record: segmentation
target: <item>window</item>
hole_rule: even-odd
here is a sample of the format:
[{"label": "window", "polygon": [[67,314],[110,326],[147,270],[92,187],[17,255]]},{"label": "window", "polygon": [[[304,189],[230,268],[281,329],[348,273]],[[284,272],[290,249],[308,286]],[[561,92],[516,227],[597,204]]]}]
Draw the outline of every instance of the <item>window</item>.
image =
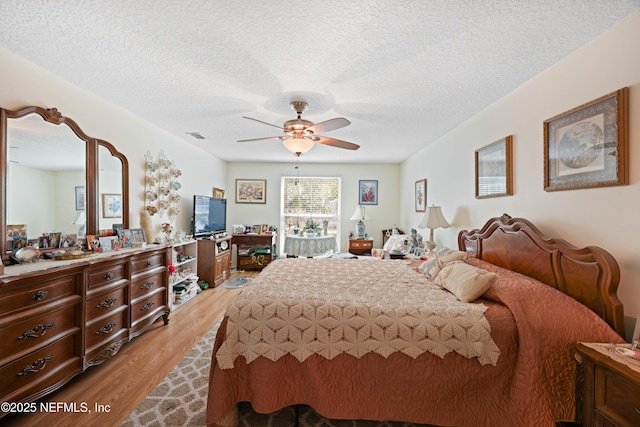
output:
[{"label": "window", "polygon": [[319,227],[323,234],[326,228],[328,235],[339,236],[340,212],[340,178],[334,177],[281,177],[281,191],[282,195],[280,221],[280,248],[284,247],[284,235],[293,234],[296,228],[300,234],[313,223]]}]

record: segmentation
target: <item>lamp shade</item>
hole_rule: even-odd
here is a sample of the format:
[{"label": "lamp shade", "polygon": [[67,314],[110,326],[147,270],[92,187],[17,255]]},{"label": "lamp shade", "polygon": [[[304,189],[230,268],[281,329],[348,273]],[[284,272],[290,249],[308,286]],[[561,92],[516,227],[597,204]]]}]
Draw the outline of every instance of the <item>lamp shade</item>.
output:
[{"label": "lamp shade", "polygon": [[364,207],[360,205],[357,205],[353,214],[350,218],[350,220],[359,221],[367,221],[371,219],[366,213]]},{"label": "lamp shade", "polygon": [[440,206],[433,205],[428,208],[418,226],[418,227],[423,229],[426,228],[432,229],[443,228],[449,228],[450,224],[446,220],[443,215]]},{"label": "lamp shade", "polygon": [[283,141],[285,148],[289,151],[299,156],[300,155],[305,153],[309,151],[314,146],[314,142],[308,139],[302,138],[297,138],[293,137],[295,138],[290,138]]}]

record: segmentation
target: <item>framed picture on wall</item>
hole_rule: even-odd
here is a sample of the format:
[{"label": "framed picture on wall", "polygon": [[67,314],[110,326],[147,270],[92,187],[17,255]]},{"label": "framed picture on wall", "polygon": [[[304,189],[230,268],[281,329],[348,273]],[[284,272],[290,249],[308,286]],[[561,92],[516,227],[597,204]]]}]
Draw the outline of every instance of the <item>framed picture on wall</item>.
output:
[{"label": "framed picture on wall", "polygon": [[378,180],[359,180],[359,205],[378,205]]},{"label": "framed picture on wall", "polygon": [[427,179],[416,180],[415,185],[414,197],[415,201],[415,212],[425,212],[426,208],[426,191]]},{"label": "framed picture on wall", "polygon": [[214,187],[212,193],[212,197],[215,198],[219,198],[223,199],[225,194],[225,190],[218,188]]},{"label": "framed picture on wall", "polygon": [[258,179],[236,179],[236,195],[235,199],[236,203],[245,203],[266,204],[266,180]]},{"label": "framed picture on wall", "polygon": [[122,215],[122,200],[120,194],[108,194],[104,193],[102,196],[102,212],[104,218],[120,218]]},{"label": "framed picture on wall", "polygon": [[76,186],[75,189],[75,209],[78,210],[84,210],[85,208],[85,187],[83,186]]},{"label": "framed picture on wall", "polygon": [[545,174],[544,191],[566,190],[629,184],[628,157],[628,112],[627,108],[628,88],[623,88],[582,105],[544,121],[544,168]]},{"label": "framed picture on wall", "polygon": [[513,194],[512,179],[512,136],[510,135],[475,151],[475,181],[476,198],[480,199],[482,198],[499,197]]}]

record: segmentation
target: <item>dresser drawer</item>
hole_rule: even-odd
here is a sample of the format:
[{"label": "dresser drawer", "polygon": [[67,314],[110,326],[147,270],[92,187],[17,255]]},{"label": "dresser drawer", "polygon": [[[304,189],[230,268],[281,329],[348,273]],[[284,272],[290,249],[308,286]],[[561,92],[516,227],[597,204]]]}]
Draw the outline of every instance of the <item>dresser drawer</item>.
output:
[{"label": "dresser drawer", "polygon": [[612,420],[618,425],[640,426],[640,387],[629,382],[619,375],[613,374],[605,369],[596,369],[596,387],[600,389],[596,391],[596,411],[605,415]]},{"label": "dresser drawer", "polygon": [[160,267],[166,267],[166,264],[165,260],[167,256],[165,252],[154,252],[150,254],[145,254],[134,256],[132,259],[132,275],[138,275],[147,272],[151,271]]},{"label": "dresser drawer", "polygon": [[35,352],[26,355],[0,369],[0,395],[6,401],[19,400],[25,393],[24,389],[28,386],[28,392],[32,393],[36,390],[43,390],[50,386],[69,379],[72,373],[82,371],[81,359],[76,353],[76,348],[80,348],[80,331],[52,343]]},{"label": "dresser drawer", "polygon": [[91,290],[109,285],[116,286],[126,279],[126,266],[125,262],[120,262],[116,263],[110,263],[94,268],[88,269],[88,276],[87,289]]},{"label": "dresser drawer", "polygon": [[128,325],[128,311],[126,305],[118,308],[116,312],[109,316],[86,326],[85,339],[86,353],[93,351],[95,347],[100,346],[111,340],[125,332]]},{"label": "dresser drawer", "polygon": [[153,275],[149,276],[133,281],[131,285],[131,293],[132,303],[136,303],[139,298],[143,298],[160,288],[165,288],[165,278],[166,274],[164,272],[160,272]]},{"label": "dresser drawer", "polygon": [[88,323],[95,319],[96,319],[115,311],[120,307],[127,304],[127,289],[126,285],[121,287],[99,295],[87,299],[86,312],[86,318]]},{"label": "dresser drawer", "polygon": [[72,274],[60,275],[48,275],[28,280],[21,280],[3,289],[0,295],[0,316],[8,315],[13,312],[26,310],[34,307],[52,302],[62,298],[74,295],[79,295],[82,281],[81,273],[79,271]]},{"label": "dresser drawer", "polygon": [[272,260],[271,255],[258,255],[254,256],[238,256],[238,268],[244,270],[261,269],[267,266]]},{"label": "dresser drawer", "polygon": [[131,320],[132,318],[132,327],[135,327],[136,322],[150,315],[159,309],[159,308],[166,307],[165,299],[166,295],[165,289],[160,291],[157,291],[152,295],[133,304],[132,307]]},{"label": "dresser drawer", "polygon": [[23,316],[0,327],[0,364],[1,366],[17,355],[37,350],[38,348],[48,344],[66,334],[70,334],[79,330],[81,304],[78,303],[59,307],[49,310],[41,310],[40,314]]}]

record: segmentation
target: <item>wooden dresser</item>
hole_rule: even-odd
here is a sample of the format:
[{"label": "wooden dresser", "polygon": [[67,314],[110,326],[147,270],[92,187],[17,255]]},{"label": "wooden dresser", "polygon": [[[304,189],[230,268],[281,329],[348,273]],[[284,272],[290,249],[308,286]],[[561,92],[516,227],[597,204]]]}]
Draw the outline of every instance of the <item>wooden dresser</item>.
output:
[{"label": "wooden dresser", "polygon": [[584,427],[636,426],[640,425],[640,373],[621,362],[614,360],[607,354],[608,350],[599,347],[595,349],[580,343],[576,345],[577,357],[581,362],[583,369],[584,381],[582,389],[578,389],[578,401],[583,401],[582,423]]},{"label": "wooden dresser", "polygon": [[237,262],[237,270],[261,270],[275,259],[276,249],[276,233],[270,234],[233,234],[233,244],[236,244],[238,249]]},{"label": "wooden dresser", "polygon": [[170,259],[170,248],[154,245],[144,249],[128,249],[73,261],[57,261],[41,260],[35,263],[5,267],[4,274],[0,276],[0,376],[0,402],[33,401],[55,390],[91,366],[99,364],[116,354],[122,345],[143,332],[162,315],[167,324],[170,307],[168,297],[168,263]]}]

